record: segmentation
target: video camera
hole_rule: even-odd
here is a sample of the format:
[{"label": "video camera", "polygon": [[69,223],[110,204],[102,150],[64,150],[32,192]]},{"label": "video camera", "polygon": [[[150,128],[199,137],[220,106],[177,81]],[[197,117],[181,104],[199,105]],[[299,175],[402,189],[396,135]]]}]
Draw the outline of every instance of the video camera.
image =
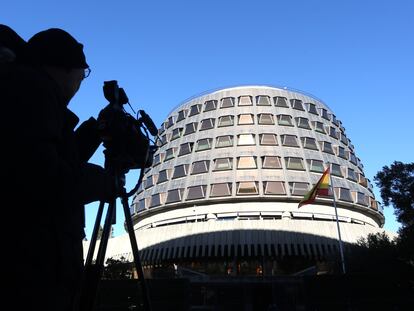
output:
[{"label": "video camera", "polygon": [[104,81],[103,92],[105,97],[110,103],[99,113],[98,120],[98,129],[105,148],[105,166],[115,167],[123,172],[133,169],[139,168],[143,169],[151,166],[152,162],[153,156],[157,148],[149,136],[148,132],[153,136],[157,136],[158,130],[154,123],[144,110],[139,110],[136,118],[126,112],[122,106],[130,102],[123,88],[119,88],[117,80]]}]

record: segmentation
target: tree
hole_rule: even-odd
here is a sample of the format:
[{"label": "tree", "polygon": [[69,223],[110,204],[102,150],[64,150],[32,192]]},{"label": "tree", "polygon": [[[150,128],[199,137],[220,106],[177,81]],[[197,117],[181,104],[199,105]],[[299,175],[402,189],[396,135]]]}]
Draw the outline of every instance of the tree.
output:
[{"label": "tree", "polygon": [[385,206],[393,205],[397,219],[402,224],[402,228],[398,231],[399,235],[396,246],[398,249],[399,255],[409,264],[414,267],[414,181],[414,163],[405,164],[396,160],[390,167],[386,166],[383,167],[382,171],[378,172],[374,178],[377,185],[380,189],[382,199]]},{"label": "tree", "polygon": [[384,232],[381,233],[371,234],[358,240],[357,244],[352,246],[352,251],[347,259],[348,271],[353,274],[367,274],[374,275],[380,271],[384,275],[392,275],[396,274],[401,275],[406,272],[406,264],[400,261],[398,257],[397,240],[391,240],[389,236]]},{"label": "tree", "polygon": [[131,279],[133,276],[133,265],[132,263],[127,261],[126,258],[122,257],[118,260],[119,259],[108,258],[106,262],[106,265],[103,272],[103,279],[120,280]]},{"label": "tree", "polygon": [[414,163],[405,164],[396,160],[390,167],[386,166],[383,167],[382,171],[378,172],[374,178],[376,184],[380,189],[382,199],[385,206],[393,205],[397,219],[404,227],[414,225]]}]

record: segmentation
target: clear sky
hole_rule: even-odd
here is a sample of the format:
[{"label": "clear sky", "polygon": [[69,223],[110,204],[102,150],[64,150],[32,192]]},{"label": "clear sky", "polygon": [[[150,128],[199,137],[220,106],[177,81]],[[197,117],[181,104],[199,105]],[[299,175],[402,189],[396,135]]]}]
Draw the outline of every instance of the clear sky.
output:
[{"label": "clear sky", "polygon": [[[328,104],[342,122],[355,147],[357,156],[362,159],[367,177],[373,181],[373,177],[382,167],[395,161],[412,162],[414,151],[412,136],[414,108],[413,94],[414,76],[414,0],[346,0],[341,1],[317,0],[210,0],[92,1],[34,1],[8,0],[1,3],[0,22],[11,26],[26,40],[39,31],[54,27],[65,29],[85,45],[85,52],[92,71],[69,106],[82,120],[96,115],[107,103],[102,93],[103,81],[115,79],[125,89],[134,108],[145,110],[159,126],[173,107],[192,96],[210,89],[245,84],[261,84],[292,87],[313,94]],[[87,222],[86,233],[90,237],[98,204],[93,202],[86,207]],[[399,228],[391,208],[385,208],[386,229],[395,231]],[[115,228],[115,236],[124,233],[122,211],[118,202],[118,222]],[[129,190],[135,183],[139,172],[132,171],[126,176]],[[102,148],[93,157],[92,162],[103,165]],[[379,191],[375,188],[376,197],[380,200]]]}]

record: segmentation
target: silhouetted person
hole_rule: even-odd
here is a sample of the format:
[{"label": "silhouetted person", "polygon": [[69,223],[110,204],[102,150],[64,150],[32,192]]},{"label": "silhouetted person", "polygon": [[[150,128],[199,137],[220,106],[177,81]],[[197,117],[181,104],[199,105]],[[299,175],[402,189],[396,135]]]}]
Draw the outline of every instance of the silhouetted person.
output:
[{"label": "silhouetted person", "polygon": [[0,24],[0,64],[5,63],[16,62],[21,58],[24,53],[25,45],[26,47],[26,42],[12,29],[6,25]]},{"label": "silhouetted person", "polygon": [[109,200],[115,192],[113,180],[101,167],[87,162],[96,149],[100,142],[96,127],[96,120],[91,118],[75,132],[79,118],[66,107],[89,72],[82,45],[66,32],[59,29],[50,29],[38,33],[28,41],[22,61],[4,63],[0,65],[1,142],[2,202],[1,208],[6,242],[2,247],[10,259],[8,263],[12,275],[7,281],[8,298],[15,297],[9,309],[42,310],[76,310],[79,288],[83,266],[82,241],[84,237],[84,204],[99,200]]}]

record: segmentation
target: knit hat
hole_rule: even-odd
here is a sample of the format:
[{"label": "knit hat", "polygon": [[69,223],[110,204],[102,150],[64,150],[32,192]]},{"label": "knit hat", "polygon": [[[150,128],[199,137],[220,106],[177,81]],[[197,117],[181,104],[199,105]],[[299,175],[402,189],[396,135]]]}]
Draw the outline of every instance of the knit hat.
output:
[{"label": "knit hat", "polygon": [[30,59],[35,63],[42,65],[48,65],[67,68],[69,69],[78,68],[89,68],[83,50],[83,45],[77,41],[70,34],[63,30],[55,28],[52,28],[38,33],[28,40],[28,51]]}]

